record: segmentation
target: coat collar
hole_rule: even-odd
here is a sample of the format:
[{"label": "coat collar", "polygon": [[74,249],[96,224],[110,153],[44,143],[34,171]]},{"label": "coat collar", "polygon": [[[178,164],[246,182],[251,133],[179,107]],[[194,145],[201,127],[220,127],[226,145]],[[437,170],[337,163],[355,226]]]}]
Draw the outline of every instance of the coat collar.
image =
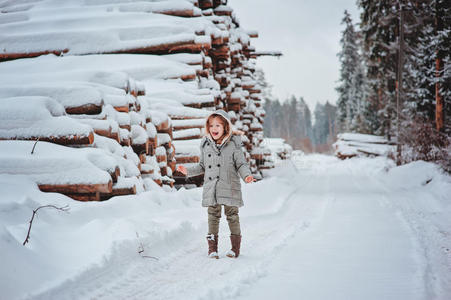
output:
[{"label": "coat collar", "polygon": [[210,134],[209,134],[206,136],[208,141],[213,144],[213,149],[214,149],[216,153],[220,153],[220,151],[223,147],[223,146],[227,144],[227,143],[232,137],[232,132],[230,131],[228,135],[225,137],[220,145],[217,145],[213,138],[212,138]]}]

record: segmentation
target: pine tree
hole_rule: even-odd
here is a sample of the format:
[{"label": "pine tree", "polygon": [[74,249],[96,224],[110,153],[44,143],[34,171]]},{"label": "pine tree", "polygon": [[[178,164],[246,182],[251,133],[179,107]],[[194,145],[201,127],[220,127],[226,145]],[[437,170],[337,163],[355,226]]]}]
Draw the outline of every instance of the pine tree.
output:
[{"label": "pine tree", "polygon": [[393,132],[393,123],[396,111],[395,103],[396,96],[395,91],[396,87],[397,53],[397,44],[396,42],[398,34],[397,3],[393,0],[376,1],[366,0],[358,0],[356,4],[363,9],[360,26],[366,55],[368,68],[367,75],[369,82],[369,100],[373,102],[371,106],[376,107],[378,114],[377,123],[372,125],[377,128],[376,133],[385,135],[390,139]]},{"label": "pine tree", "polygon": [[300,118],[301,124],[300,123],[301,131],[301,137],[303,138],[307,138],[312,139],[312,127],[311,112],[307,104],[303,98],[304,97],[300,97],[298,100],[297,109],[301,115],[301,120]]},{"label": "pine tree", "polygon": [[435,62],[436,52],[432,46],[434,36],[433,35],[434,29],[431,23],[426,23],[421,30],[415,50],[410,57],[411,61],[407,66],[408,76],[406,79],[406,85],[411,87],[405,92],[405,100],[403,114],[407,120],[417,117],[433,122],[435,115]]},{"label": "pine tree", "polygon": [[313,129],[314,143],[316,145],[321,144],[325,142],[325,137],[324,139],[325,134],[323,131],[324,126],[323,125],[325,118],[324,111],[324,107],[321,103],[317,103],[314,110],[314,116],[315,120],[313,125]]},{"label": "pine tree", "polygon": [[[362,88],[360,91],[361,94],[357,97],[362,100],[359,103],[359,113],[356,118],[355,122],[356,122],[357,132],[364,133],[368,134],[373,133],[376,129],[374,125],[376,123],[377,115],[372,108],[371,103],[369,96],[369,88],[367,79],[366,74],[366,68],[361,64],[361,69],[358,73],[357,80],[362,82],[361,84]],[[361,75],[362,79],[358,79]]]},{"label": "pine tree", "polygon": [[263,107],[266,113],[264,119],[264,124],[263,128],[264,136],[269,137],[273,136],[272,135],[272,134],[274,123],[272,111],[273,101],[270,100],[272,99],[265,99],[265,101],[263,103]]},{"label": "pine tree", "polygon": [[298,111],[297,110],[297,100],[295,96],[292,96],[289,100],[284,102],[285,116],[285,126],[288,134],[288,138],[292,146],[296,147],[298,146],[296,140],[299,136],[300,129],[299,126],[299,118],[300,116]]},{"label": "pine tree", "polygon": [[313,131],[314,141],[315,145],[330,145],[333,141],[337,130],[335,124],[335,117],[337,113],[337,107],[327,102],[325,105],[318,103],[315,107],[314,113],[315,117],[315,122],[313,126]]},{"label": "pine tree", "polygon": [[274,114],[269,112],[273,110],[273,105],[275,105],[276,100],[272,93],[272,86],[266,80],[264,71],[261,69],[256,69],[256,75],[257,81],[260,86],[262,96],[263,108],[265,111],[265,115],[264,122],[265,126],[263,126],[264,134],[265,136],[269,137],[273,136],[274,126]]},{"label": "pine tree", "polygon": [[[369,133],[371,130],[371,124],[370,119],[365,118],[365,113],[369,113],[368,98],[369,93],[368,88],[368,83],[366,75],[366,68],[363,60],[361,59],[357,62],[355,71],[352,77],[352,87],[350,93],[351,99],[352,99],[351,103],[353,107],[354,114],[352,117],[351,122],[349,126],[350,130],[354,132]],[[361,53],[359,56],[362,57]]]},{"label": "pine tree", "polygon": [[368,101],[368,85],[366,75],[366,67],[362,58],[363,56],[360,34],[355,31],[349,14],[346,10],[342,22],[346,27],[342,34],[341,44],[343,49],[338,53],[341,62],[340,75],[340,84],[336,89],[339,95],[337,103],[337,117],[340,131],[368,132],[371,131],[371,124],[369,124],[370,118],[366,119],[364,115],[372,112],[371,108],[364,102]]},{"label": "pine tree", "polygon": [[307,152],[312,152],[313,150],[313,140],[312,119],[311,112],[307,104],[301,96],[298,101],[298,110],[302,116],[301,121],[302,122],[301,127],[302,128],[301,133],[301,149]]},{"label": "pine tree", "polygon": [[358,94],[355,90],[359,89],[355,86],[355,76],[358,68],[359,60],[357,40],[350,14],[345,10],[343,19],[341,24],[345,24],[345,28],[343,32],[340,42],[342,49],[338,54],[341,65],[340,72],[340,84],[336,89],[339,95],[337,103],[338,109],[338,113],[337,117],[340,124],[340,128],[345,131],[347,131],[351,129],[354,117],[357,113],[358,106],[357,102],[358,100],[354,97]]},{"label": "pine tree", "polygon": [[[435,62],[436,62],[435,78],[436,98],[436,129],[442,132],[451,133],[451,60],[451,4],[449,0],[432,0],[431,4],[434,17],[435,32],[433,45],[435,46],[436,54]],[[438,110],[442,110],[441,114]]]}]

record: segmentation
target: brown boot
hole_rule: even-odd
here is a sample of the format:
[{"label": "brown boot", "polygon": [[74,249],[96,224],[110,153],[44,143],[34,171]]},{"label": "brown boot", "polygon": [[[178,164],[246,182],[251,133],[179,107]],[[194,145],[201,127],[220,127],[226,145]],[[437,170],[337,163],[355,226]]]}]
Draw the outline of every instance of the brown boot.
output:
[{"label": "brown boot", "polygon": [[218,251],[218,235],[210,234],[208,236],[207,234],[208,250],[208,255],[210,258],[214,258],[218,259],[219,258]]},{"label": "brown boot", "polygon": [[241,235],[230,235],[231,245],[232,245],[232,249],[228,251],[226,255],[229,257],[233,258],[237,258],[238,257],[240,253]]}]

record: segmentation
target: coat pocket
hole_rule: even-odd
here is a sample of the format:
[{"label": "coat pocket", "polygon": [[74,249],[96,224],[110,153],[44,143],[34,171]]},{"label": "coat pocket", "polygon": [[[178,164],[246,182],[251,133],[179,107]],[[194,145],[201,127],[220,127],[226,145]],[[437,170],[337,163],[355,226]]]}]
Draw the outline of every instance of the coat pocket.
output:
[{"label": "coat pocket", "polygon": [[227,168],[227,182],[230,184],[232,184],[234,180],[235,174],[236,173],[235,166],[232,156],[228,157],[227,158],[226,164]]},{"label": "coat pocket", "polygon": [[232,198],[236,200],[240,200],[241,202],[242,198],[242,193],[240,188],[237,189],[233,187],[231,189],[231,194]]},{"label": "coat pocket", "polygon": [[233,175],[231,182],[231,188],[237,190],[241,190],[241,183],[239,179],[234,176]]}]

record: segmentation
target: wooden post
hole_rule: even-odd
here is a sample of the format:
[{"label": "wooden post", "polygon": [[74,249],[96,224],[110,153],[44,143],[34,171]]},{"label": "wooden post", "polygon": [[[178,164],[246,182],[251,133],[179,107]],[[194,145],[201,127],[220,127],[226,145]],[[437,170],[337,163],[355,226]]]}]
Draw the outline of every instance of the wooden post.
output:
[{"label": "wooden post", "polygon": [[[437,131],[443,131],[444,127],[444,103],[442,95],[440,93],[440,84],[437,79],[435,86],[436,111],[436,127]],[[443,62],[441,58],[437,56],[436,63],[436,77],[438,78],[440,77],[440,73],[443,68]]]},{"label": "wooden post", "polygon": [[396,161],[397,165],[401,165],[401,155],[402,155],[401,151],[400,130],[400,116],[402,89],[402,84],[403,76],[402,78],[403,67],[403,63],[404,41],[404,25],[403,27],[404,19],[404,14],[402,5],[400,2],[400,8],[399,39],[398,62],[397,74],[396,91],[397,91],[396,95],[397,113],[396,111],[397,117],[397,159]]},{"label": "wooden post", "polygon": [[[435,88],[436,112],[436,128],[439,132],[444,130],[444,101],[442,96],[440,93],[440,83],[438,79],[440,78],[443,71],[443,61],[442,59],[444,55],[443,51],[437,50],[436,55],[436,70],[435,74],[437,79],[436,81]],[[443,30],[443,11],[439,3],[436,3],[435,29],[436,33]]]}]

